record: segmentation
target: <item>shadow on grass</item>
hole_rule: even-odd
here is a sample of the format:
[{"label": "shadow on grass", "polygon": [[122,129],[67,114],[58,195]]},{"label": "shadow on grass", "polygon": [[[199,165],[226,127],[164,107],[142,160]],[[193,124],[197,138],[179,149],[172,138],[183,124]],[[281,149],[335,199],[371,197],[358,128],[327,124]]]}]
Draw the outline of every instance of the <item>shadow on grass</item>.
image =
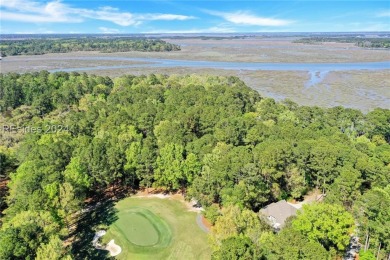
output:
[{"label": "shadow on grass", "polygon": [[73,242],[72,251],[75,259],[110,259],[108,251],[104,250],[99,250],[93,247],[92,243],[95,233],[99,228],[99,226],[108,226],[117,220],[117,211],[114,207],[114,200],[105,200],[98,203],[84,210],[83,216],[78,220],[77,228],[74,232],[75,241]]}]

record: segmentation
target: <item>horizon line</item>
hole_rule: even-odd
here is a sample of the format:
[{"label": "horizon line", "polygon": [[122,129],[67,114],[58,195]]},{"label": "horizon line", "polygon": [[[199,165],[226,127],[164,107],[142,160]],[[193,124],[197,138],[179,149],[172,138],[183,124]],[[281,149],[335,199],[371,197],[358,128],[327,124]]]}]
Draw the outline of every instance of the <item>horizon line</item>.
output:
[{"label": "horizon line", "polygon": [[289,32],[283,31],[278,32],[274,31],[270,32],[203,32],[205,33],[199,32],[181,32],[183,33],[177,32],[154,32],[124,33],[108,33],[96,32],[98,33],[91,32],[81,33],[83,32],[77,33],[68,33],[70,32],[64,33],[0,33],[0,37],[2,35],[146,35],[150,35],[173,34],[178,35],[182,34],[186,35],[187,34],[223,34],[227,35],[244,34],[273,34],[280,33],[284,34],[297,33],[319,33],[317,34],[326,33],[339,33],[337,34],[344,33],[352,34],[365,33],[390,33],[390,29],[389,31],[293,31]]}]

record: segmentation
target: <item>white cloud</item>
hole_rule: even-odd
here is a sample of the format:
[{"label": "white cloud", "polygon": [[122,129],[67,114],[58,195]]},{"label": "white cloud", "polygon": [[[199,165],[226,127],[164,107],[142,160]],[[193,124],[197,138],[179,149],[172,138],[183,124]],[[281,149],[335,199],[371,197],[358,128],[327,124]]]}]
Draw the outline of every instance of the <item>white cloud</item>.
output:
[{"label": "white cloud", "polygon": [[81,22],[86,19],[102,20],[111,22],[121,26],[135,26],[140,24],[145,21],[164,20],[177,20],[181,21],[195,18],[196,17],[174,14],[149,13],[145,14],[134,14],[127,12],[122,12],[117,8],[107,6],[96,9],[75,8],[58,0],[52,1],[46,3],[30,0],[8,0],[0,2],[1,20],[7,20],[23,22],[51,23],[58,22]]},{"label": "white cloud", "polygon": [[106,11],[120,11],[118,10],[120,9],[109,6],[103,6],[105,7],[101,7],[100,9]]},{"label": "white cloud", "polygon": [[102,20],[107,21],[123,26],[138,25],[141,21],[137,20],[135,16],[133,14],[126,12],[120,12],[113,10],[109,10],[105,7],[97,10],[79,9],[74,9],[74,13],[82,17],[92,19]]},{"label": "white cloud", "polygon": [[142,32],[144,33],[157,34],[161,34],[165,33],[170,34],[187,34],[206,33],[232,33],[236,32],[233,28],[221,27],[215,26],[217,27],[203,28],[198,28],[186,30],[154,30]]},{"label": "white cloud", "polygon": [[0,20],[6,20],[24,22],[30,22],[43,23],[47,22],[51,23],[56,22],[80,22],[82,21],[81,17],[75,17],[70,15],[71,13],[68,6],[63,4],[58,1],[54,1],[46,3],[42,3],[30,1],[12,0],[2,1],[1,0],[0,5],[1,11]]},{"label": "white cloud", "polygon": [[247,12],[240,11],[228,13],[229,12],[204,11],[207,13],[212,15],[221,17],[227,21],[234,24],[241,25],[267,26],[284,26],[293,23],[293,21],[288,20],[271,18],[256,16]]},{"label": "white cloud", "polygon": [[1,20],[5,20],[23,22],[45,23],[66,22],[79,22],[83,21],[79,18],[69,19],[71,18],[58,16],[57,17],[53,16],[37,14],[11,13],[13,12],[2,11],[1,14]]},{"label": "white cloud", "polygon": [[33,12],[39,12],[42,10],[42,6],[44,6],[42,3],[34,2],[19,0],[9,0],[7,1],[1,1],[0,3],[0,7],[2,7],[20,10],[20,11]]},{"label": "white cloud", "polygon": [[390,11],[384,11],[379,13],[378,12],[377,17],[390,17]]},{"label": "white cloud", "polygon": [[119,29],[111,28],[103,27],[99,27],[99,30],[103,33],[120,33],[120,30]]},{"label": "white cloud", "polygon": [[211,27],[207,29],[207,32],[214,33],[232,33],[236,32],[236,30],[232,28],[224,27],[219,27],[215,26],[217,27]]},{"label": "white cloud", "polygon": [[178,20],[182,21],[184,20],[195,19],[195,17],[191,16],[180,15],[170,14],[144,14],[146,15],[141,15],[140,18],[146,20]]}]

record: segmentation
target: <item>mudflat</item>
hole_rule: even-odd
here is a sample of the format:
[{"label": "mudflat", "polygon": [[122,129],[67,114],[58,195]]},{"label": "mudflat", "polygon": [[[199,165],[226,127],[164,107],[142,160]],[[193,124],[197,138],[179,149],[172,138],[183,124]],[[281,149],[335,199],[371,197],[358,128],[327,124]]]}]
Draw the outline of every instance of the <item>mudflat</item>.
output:
[{"label": "mudflat", "polygon": [[[128,52],[116,53],[82,52],[51,54],[32,56],[19,56],[5,57],[0,63],[0,69],[1,73],[12,72],[26,72],[44,70],[59,70],[63,69],[93,67],[93,69],[87,71],[79,70],[79,71],[98,75],[117,76],[125,74],[133,74],[137,75],[152,73],[175,74],[205,74],[238,76],[249,86],[257,90],[264,96],[271,97],[279,100],[288,98],[302,105],[316,105],[326,107],[341,105],[348,107],[360,109],[365,112],[377,107],[390,108],[390,69],[366,70],[335,71],[329,70],[316,84],[308,85],[308,81],[313,77],[309,71],[289,70],[225,70],[220,68],[184,67],[159,67],[147,66],[147,62],[138,60],[107,60],[103,57],[186,60],[203,61],[277,63],[348,63],[371,62],[385,62],[390,61],[390,51],[382,49],[368,49],[358,47],[351,43],[331,43],[313,44],[293,43],[298,38],[290,37],[273,38],[265,37],[254,37],[241,39],[163,39],[169,42],[180,45],[182,50],[174,52]],[[104,59],[88,60],[80,59],[80,57],[101,57]],[[112,65],[116,68],[106,69]]]}]

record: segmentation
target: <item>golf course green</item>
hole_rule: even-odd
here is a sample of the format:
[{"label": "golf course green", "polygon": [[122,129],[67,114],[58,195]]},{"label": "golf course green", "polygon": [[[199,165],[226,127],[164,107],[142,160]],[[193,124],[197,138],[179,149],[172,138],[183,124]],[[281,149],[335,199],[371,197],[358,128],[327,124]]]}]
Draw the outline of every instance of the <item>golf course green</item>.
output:
[{"label": "golf course green", "polygon": [[168,198],[140,197],[131,197],[119,201],[116,205],[118,219],[110,225],[106,235],[102,237],[104,244],[114,238],[116,244],[122,248],[122,252],[115,259],[210,259],[211,251],[207,243],[207,236],[205,232],[200,229],[196,222],[196,217],[197,213],[189,211],[181,200]]},{"label": "golf course green", "polygon": [[137,246],[155,246],[164,247],[168,245],[171,239],[171,232],[168,225],[160,218],[147,209],[138,207],[132,207],[127,210],[123,211],[118,214],[118,220],[114,224],[117,229],[121,231],[126,239],[131,243]]}]

